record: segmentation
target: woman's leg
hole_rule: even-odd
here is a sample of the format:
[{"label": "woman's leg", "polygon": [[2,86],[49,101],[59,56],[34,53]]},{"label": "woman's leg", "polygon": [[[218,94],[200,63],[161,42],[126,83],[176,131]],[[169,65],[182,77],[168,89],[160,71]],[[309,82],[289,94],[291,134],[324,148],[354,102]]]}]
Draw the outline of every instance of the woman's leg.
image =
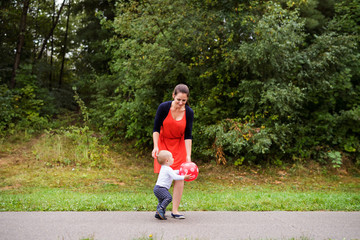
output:
[{"label": "woman's leg", "polygon": [[179,213],[178,209],[180,204],[183,192],[184,186],[184,180],[176,180],[178,181],[174,181],[173,194],[173,204],[172,213],[175,214],[179,214]]}]

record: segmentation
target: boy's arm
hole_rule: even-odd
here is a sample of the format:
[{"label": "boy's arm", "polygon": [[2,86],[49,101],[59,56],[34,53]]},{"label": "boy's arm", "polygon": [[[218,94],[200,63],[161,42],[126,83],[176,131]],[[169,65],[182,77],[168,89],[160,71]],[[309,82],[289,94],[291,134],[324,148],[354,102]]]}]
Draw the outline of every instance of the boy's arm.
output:
[{"label": "boy's arm", "polygon": [[[194,178],[190,176],[192,175],[177,175],[179,174],[179,170],[173,170],[171,169],[172,174],[170,174],[173,179],[176,180],[184,180],[184,179],[188,180]],[[172,175],[173,174],[175,175]]]},{"label": "boy's arm", "polygon": [[177,180],[184,180],[185,178],[185,176],[177,175],[179,174],[179,170],[177,170],[169,169],[169,175],[170,175],[172,179]]}]

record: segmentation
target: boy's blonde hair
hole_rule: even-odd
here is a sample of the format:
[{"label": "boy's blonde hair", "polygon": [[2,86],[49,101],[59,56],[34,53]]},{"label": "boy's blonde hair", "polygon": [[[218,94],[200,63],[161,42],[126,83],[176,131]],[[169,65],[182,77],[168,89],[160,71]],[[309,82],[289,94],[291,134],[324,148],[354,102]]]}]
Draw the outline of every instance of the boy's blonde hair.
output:
[{"label": "boy's blonde hair", "polygon": [[158,163],[161,165],[165,164],[166,160],[170,158],[171,156],[171,152],[170,152],[166,150],[161,150],[158,155],[157,158]]}]

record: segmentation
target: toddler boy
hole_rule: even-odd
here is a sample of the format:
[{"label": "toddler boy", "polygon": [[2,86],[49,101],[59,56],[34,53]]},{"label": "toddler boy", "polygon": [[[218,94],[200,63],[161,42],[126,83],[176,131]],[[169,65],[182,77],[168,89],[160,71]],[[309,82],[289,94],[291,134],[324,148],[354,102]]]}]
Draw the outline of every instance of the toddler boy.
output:
[{"label": "toddler boy", "polygon": [[170,166],[173,164],[174,160],[172,153],[166,150],[163,150],[158,153],[157,160],[161,167],[156,184],[154,188],[154,193],[157,198],[159,202],[156,213],[155,217],[164,220],[168,219],[165,216],[166,208],[172,200],[172,197],[169,191],[173,180],[180,180],[189,179],[192,177],[189,175],[182,176],[178,175],[180,170],[173,170]]}]

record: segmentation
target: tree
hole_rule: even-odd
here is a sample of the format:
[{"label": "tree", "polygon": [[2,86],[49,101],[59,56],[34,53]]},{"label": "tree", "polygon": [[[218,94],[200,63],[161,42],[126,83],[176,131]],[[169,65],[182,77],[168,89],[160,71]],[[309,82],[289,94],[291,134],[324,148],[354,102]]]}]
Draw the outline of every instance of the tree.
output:
[{"label": "tree", "polygon": [[68,0],[68,6],[67,17],[65,33],[63,47],[61,53],[62,51],[62,59],[60,72],[59,81],[59,87],[61,87],[63,79],[63,74],[65,61],[65,57],[67,49],[68,36],[69,24],[70,16],[71,4],[71,0]]},{"label": "tree", "polygon": [[20,6],[16,4],[12,1],[3,1],[0,5],[0,22],[1,26],[0,31],[0,42],[2,43],[0,46],[0,53],[2,57],[2,61],[0,61],[0,84],[10,84],[10,81],[14,64],[14,58],[15,58],[14,54],[17,44],[16,46],[19,35],[19,31],[14,31],[14,29],[19,29],[18,23],[20,22],[20,18],[22,10]]},{"label": "tree", "polygon": [[28,10],[29,8],[30,0],[25,0],[23,4],[23,8],[22,12],[21,19],[19,26],[19,33],[18,40],[15,57],[13,69],[11,78],[10,83],[10,87],[13,88],[15,87],[16,81],[15,79],[16,75],[16,71],[18,70],[20,63],[21,53],[24,43],[25,34],[26,28],[26,22]]},{"label": "tree", "polygon": [[[79,43],[78,47],[80,50],[77,56],[77,60],[75,62],[77,74],[82,75],[86,75],[90,73],[104,74],[109,73],[109,63],[111,60],[111,54],[107,52],[103,42],[109,39],[114,35],[113,30],[110,24],[106,24],[107,21],[112,22],[115,16],[115,1],[108,1],[89,0],[85,1],[80,1],[73,6],[74,15],[79,16],[78,21],[79,26],[76,30],[75,42]],[[104,26],[100,23],[104,21]]]},{"label": "tree", "polygon": [[[171,99],[172,87],[181,82],[188,84],[191,90],[190,103],[196,114],[194,136],[199,141],[194,152],[222,156],[235,162],[241,158],[246,162],[277,161],[300,158],[326,158],[328,149],[344,150],[344,143],[349,141],[337,129],[342,124],[350,126],[357,111],[355,107],[356,91],[351,76],[358,71],[358,53],[356,41],[350,36],[328,29],[334,14],[333,6],[328,8],[316,1],[311,1],[314,5],[308,7],[324,17],[319,25],[310,29],[303,11],[305,2],[263,1],[240,2],[236,1],[182,1],[126,1],[118,3],[118,13],[112,25],[116,35],[106,43],[113,57],[111,65],[113,76],[108,81],[104,78],[96,85],[98,93],[94,111],[97,120],[111,136],[121,136],[138,139],[138,144],[151,142],[152,121],[159,102]],[[359,143],[354,137],[354,133],[346,129],[354,146]],[[108,86],[117,86],[115,90],[107,89]]]},{"label": "tree", "polygon": [[[49,82],[48,86],[50,90],[52,88],[53,74],[53,64],[54,46],[54,36],[52,33],[51,38],[51,47],[50,64]],[[53,27],[55,24],[55,14],[56,0],[53,0],[53,7],[52,22]]]},{"label": "tree", "polygon": [[66,0],[63,0],[63,1],[58,11],[57,15],[54,22],[53,20],[52,22],[52,26],[49,32],[46,36],[43,41],[42,46],[38,54],[37,59],[41,59],[41,58],[46,46],[47,46],[48,41],[52,36],[53,38],[54,31],[57,25],[61,15],[62,10],[64,6]]}]

